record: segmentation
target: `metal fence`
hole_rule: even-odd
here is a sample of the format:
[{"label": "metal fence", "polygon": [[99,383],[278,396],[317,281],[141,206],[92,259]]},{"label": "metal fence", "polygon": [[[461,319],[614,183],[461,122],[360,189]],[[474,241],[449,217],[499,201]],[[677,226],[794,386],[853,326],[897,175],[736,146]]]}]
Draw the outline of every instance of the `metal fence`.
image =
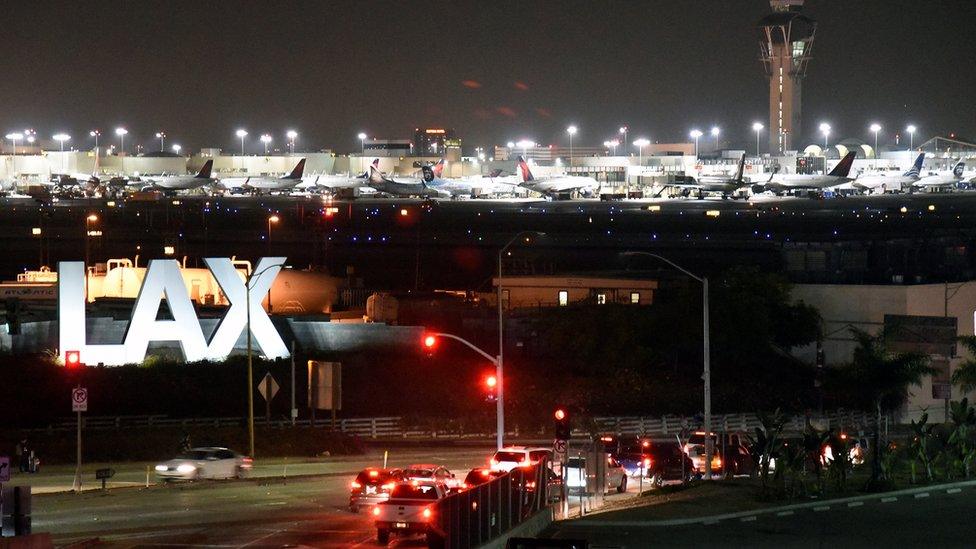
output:
[{"label": "metal fence", "polygon": [[549,505],[549,493],[552,476],[549,461],[544,460],[533,466],[517,468],[488,482],[459,493],[451,495],[437,502],[433,507],[434,515],[432,529],[436,537],[436,542],[429,545],[448,549],[476,547],[502,535],[542,510]]},{"label": "metal fence", "polygon": [[[700,416],[693,418],[669,415],[658,417],[594,417],[593,421],[596,431],[626,435],[649,436],[660,435],[664,436],[678,433],[683,429],[702,429],[702,420]],[[795,416],[788,419],[783,431],[794,433],[802,432],[809,421],[820,429],[867,427],[874,424],[874,416],[861,412],[839,410],[819,416]],[[725,414],[712,416],[712,430],[720,432],[753,432],[757,428],[762,428],[762,423],[756,414]],[[585,436],[586,432],[574,431],[574,435]]]}]

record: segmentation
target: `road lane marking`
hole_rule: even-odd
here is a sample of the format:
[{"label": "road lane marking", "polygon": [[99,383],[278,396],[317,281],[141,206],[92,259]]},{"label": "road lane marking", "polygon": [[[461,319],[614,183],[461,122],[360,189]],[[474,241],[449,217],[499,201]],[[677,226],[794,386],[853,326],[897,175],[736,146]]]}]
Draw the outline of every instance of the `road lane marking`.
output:
[{"label": "road lane marking", "polygon": [[742,522],[749,522],[756,521],[758,517],[754,516],[750,516],[748,517],[744,517],[739,520]]},{"label": "road lane marking", "polygon": [[708,525],[713,525],[718,523],[719,521],[720,520],[710,519],[709,520],[705,520],[704,519],[703,524]]},{"label": "road lane marking", "polygon": [[861,501],[855,501],[853,502],[849,502],[847,505],[849,508],[863,506],[865,502]]},{"label": "road lane marking", "polygon": [[790,510],[786,510],[788,511],[783,511],[776,513],[778,517],[779,516],[790,516],[794,514],[794,511]]},{"label": "road lane marking", "polygon": [[880,499],[882,503],[888,503],[897,501],[898,497],[884,497]]},{"label": "road lane marking", "polygon": [[914,496],[916,499],[925,498],[929,497],[930,494],[927,492],[922,492],[924,493],[919,493],[914,495]]},{"label": "road lane marking", "polygon": [[958,488],[950,488],[952,489],[947,489],[946,492],[948,494],[953,494],[960,493],[962,489]]},{"label": "road lane marking", "polygon": [[830,509],[830,506],[819,506],[812,509],[816,512],[820,512],[827,511]]}]

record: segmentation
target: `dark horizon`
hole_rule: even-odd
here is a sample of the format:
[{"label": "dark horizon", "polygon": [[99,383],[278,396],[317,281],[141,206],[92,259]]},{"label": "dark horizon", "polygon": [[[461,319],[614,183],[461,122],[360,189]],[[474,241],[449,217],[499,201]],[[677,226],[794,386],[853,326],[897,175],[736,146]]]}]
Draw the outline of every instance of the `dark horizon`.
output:
[{"label": "dark horizon", "polygon": [[[152,151],[159,130],[189,151],[212,145],[232,152],[240,145],[233,131],[246,127],[250,153],[259,151],[258,135],[268,132],[282,148],[287,128],[299,131],[298,150],[356,151],[359,131],[381,138],[410,138],[415,127],[443,126],[457,129],[467,151],[525,137],[544,143],[566,144],[565,127],[576,124],[578,146],[598,146],[628,124],[630,141],[641,135],[655,141],[685,141],[689,130],[719,125],[729,146],[754,147],[753,121],[767,122],[768,89],[758,57],[756,22],[770,10],[765,0],[731,3],[714,0],[699,2],[498,2],[412,3],[352,2],[266,4],[252,3],[101,3],[98,9],[77,3],[12,4],[7,19],[27,23],[10,26],[6,43],[9,69],[0,86],[6,105],[0,132],[34,127],[44,141],[61,130],[72,134],[71,147],[91,147],[88,130],[99,127],[103,144],[115,143],[114,126],[127,126],[127,150],[140,143]],[[976,106],[967,95],[976,85],[976,75],[962,62],[976,41],[968,27],[976,21],[976,4],[947,0],[921,14],[918,3],[905,0],[867,0],[851,3],[810,0],[804,10],[820,24],[803,93],[804,143],[818,141],[816,126],[822,119],[833,126],[831,141],[847,137],[870,139],[868,124],[882,123],[881,144],[890,144],[909,122],[919,126],[915,144],[935,135],[976,135]]]}]

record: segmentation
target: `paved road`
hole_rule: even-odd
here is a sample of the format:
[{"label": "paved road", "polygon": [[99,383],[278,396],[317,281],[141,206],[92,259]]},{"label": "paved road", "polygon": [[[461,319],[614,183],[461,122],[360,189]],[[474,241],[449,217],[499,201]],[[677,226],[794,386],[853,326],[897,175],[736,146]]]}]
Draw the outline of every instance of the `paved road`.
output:
[{"label": "paved road", "polygon": [[[59,544],[95,538],[123,546],[172,545],[309,545],[319,547],[353,547],[359,544],[371,544],[375,534],[368,516],[347,511],[349,474],[285,479],[275,477],[238,481],[216,481],[100,491],[38,495],[34,499],[34,531],[52,533]],[[390,466],[402,466],[417,462],[441,462],[461,477],[473,466],[484,465],[492,449],[438,449],[395,453],[391,458]],[[356,471],[367,466],[381,464],[381,455],[373,454],[357,460],[343,461],[338,467]],[[419,540],[397,540],[399,546],[423,545]]]},{"label": "paved road", "polygon": [[[933,490],[924,494],[824,506],[775,514],[732,519],[710,524],[674,526],[648,526],[580,525],[573,520],[556,523],[547,534],[553,538],[586,538],[592,547],[604,548],[687,547],[865,547],[973,547],[974,540],[971,528],[972,518],[976,513],[976,489],[965,488],[961,490]],[[593,516],[608,521],[613,519],[613,513]]]}]

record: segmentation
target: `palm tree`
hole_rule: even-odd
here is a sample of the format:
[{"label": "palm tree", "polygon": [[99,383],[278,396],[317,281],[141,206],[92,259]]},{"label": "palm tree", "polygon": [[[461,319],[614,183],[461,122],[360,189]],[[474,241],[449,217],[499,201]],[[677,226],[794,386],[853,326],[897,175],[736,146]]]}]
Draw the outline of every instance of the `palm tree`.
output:
[{"label": "palm tree", "polygon": [[965,393],[976,389],[976,336],[961,336],[957,339],[967,350],[971,358],[962,363],[952,375],[951,380],[952,384],[957,385]]},{"label": "palm tree", "polygon": [[873,451],[871,483],[877,482],[881,474],[880,447],[880,427],[883,414],[887,415],[903,407],[908,400],[910,386],[919,385],[925,376],[932,375],[935,371],[929,364],[927,355],[919,353],[892,353],[887,351],[885,344],[885,331],[875,335],[851,326],[850,330],[857,345],[854,351],[850,367],[850,374],[865,399],[864,403],[876,412],[876,419],[873,440]]}]

